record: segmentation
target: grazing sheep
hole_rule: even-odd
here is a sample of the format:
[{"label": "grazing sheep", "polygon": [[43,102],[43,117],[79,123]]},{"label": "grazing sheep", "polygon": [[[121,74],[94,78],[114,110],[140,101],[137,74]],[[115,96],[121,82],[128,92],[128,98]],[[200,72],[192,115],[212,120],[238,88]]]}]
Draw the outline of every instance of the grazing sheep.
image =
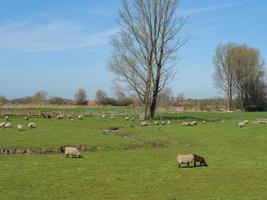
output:
[{"label": "grazing sheep", "polygon": [[208,166],[204,158],[205,157],[199,156],[194,154],[194,165],[195,167],[198,161],[201,167],[203,164],[204,166]]},{"label": "grazing sheep", "polygon": [[170,125],[171,123],[171,121],[167,121],[167,124]]},{"label": "grazing sheep", "polygon": [[193,121],[191,122],[190,123],[191,126],[196,126],[197,124],[197,122],[195,121]]},{"label": "grazing sheep", "polygon": [[205,125],[206,123],[205,119],[202,123]]},{"label": "grazing sheep", "polygon": [[5,116],[5,120],[8,121],[9,121],[9,117],[7,116]]},{"label": "grazing sheep", "polygon": [[63,119],[65,117],[61,114],[57,116],[57,119]]},{"label": "grazing sheep", "polygon": [[194,161],[194,156],[193,154],[189,154],[187,155],[178,155],[176,158],[178,168],[179,167],[183,164],[187,164],[188,167],[190,164],[191,163]]},{"label": "grazing sheep", "polygon": [[133,118],[132,116],[131,121],[134,122],[135,120],[134,116]]},{"label": "grazing sheep", "polygon": [[182,126],[190,126],[190,123],[188,122],[184,122],[183,121]]},{"label": "grazing sheep", "polygon": [[81,154],[79,150],[77,148],[73,147],[62,147],[60,148],[62,152],[63,154],[64,152],[65,157],[70,157],[70,156],[78,158],[81,158]]},{"label": "grazing sheep", "polygon": [[145,121],[141,122],[141,125],[142,127],[150,125],[149,124],[149,123]]},{"label": "grazing sheep", "polygon": [[128,121],[129,121],[129,117],[125,117],[125,120]]},{"label": "grazing sheep", "polygon": [[246,125],[247,124],[249,124],[249,120],[246,120],[242,122]]},{"label": "grazing sheep", "polygon": [[239,128],[241,128],[245,126],[245,123],[243,122],[239,122],[238,124]]},{"label": "grazing sheep", "polygon": [[161,121],[161,125],[166,125],[166,122],[165,121]]},{"label": "grazing sheep", "polygon": [[147,126],[151,126],[153,124],[149,122],[148,121]]},{"label": "grazing sheep", "polygon": [[30,117],[26,116],[23,118],[27,121],[30,119],[28,118]]},{"label": "grazing sheep", "polygon": [[36,126],[34,122],[30,122],[29,124],[28,122],[28,128],[36,128]]},{"label": "grazing sheep", "polygon": [[157,121],[154,122],[155,125],[159,125],[160,123]]},{"label": "grazing sheep", "polygon": [[6,123],[7,122],[1,122],[0,124],[0,128],[4,128]]},{"label": "grazing sheep", "polygon": [[19,131],[22,131],[23,130],[23,126],[20,124],[19,123],[17,127]]},{"label": "grazing sheep", "polygon": [[11,127],[11,123],[9,122],[7,122],[4,127],[6,128],[10,128]]},{"label": "grazing sheep", "polygon": [[82,120],[84,118],[82,117],[84,116],[80,115],[79,114],[78,119]]},{"label": "grazing sheep", "polygon": [[68,119],[72,119],[72,116],[69,114],[67,115]]},{"label": "grazing sheep", "polygon": [[102,118],[106,118],[106,115],[104,114],[103,113]]}]

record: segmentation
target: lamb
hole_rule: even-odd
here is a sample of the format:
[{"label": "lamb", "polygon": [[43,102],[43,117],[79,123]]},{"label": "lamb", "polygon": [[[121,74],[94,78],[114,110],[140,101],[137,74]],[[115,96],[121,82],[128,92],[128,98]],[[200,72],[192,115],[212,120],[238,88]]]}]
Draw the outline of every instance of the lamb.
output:
[{"label": "lamb", "polygon": [[62,147],[59,149],[63,152],[61,153],[64,153],[65,157],[70,157],[70,156],[78,158],[81,158],[81,154],[79,150],[77,148],[73,147]]},{"label": "lamb", "polygon": [[131,121],[134,122],[135,120],[134,116],[133,118],[132,116]]},{"label": "lamb", "polygon": [[6,122],[8,123],[5,123],[4,127],[6,128],[10,128],[11,127],[11,123],[10,122]]},{"label": "lamb", "polygon": [[19,123],[17,127],[19,131],[22,131],[23,130],[23,126],[20,124]]},{"label": "lamb", "polygon": [[208,166],[204,158],[205,157],[199,156],[194,154],[194,165],[195,167],[198,161],[201,167],[203,165],[204,166]]},{"label": "lamb", "polygon": [[191,163],[194,161],[194,156],[193,154],[189,154],[187,155],[178,155],[176,158],[178,168],[179,167],[183,164],[187,164],[188,167],[190,164]]},{"label": "lamb", "polygon": [[78,119],[82,120],[83,118],[83,116],[82,115],[78,115]]},{"label": "lamb", "polygon": [[166,125],[166,122],[165,121],[161,121],[161,125]]},{"label": "lamb", "polygon": [[202,123],[205,125],[206,123],[205,119]]},{"label": "lamb", "polygon": [[26,116],[23,118],[27,121],[30,119],[28,118],[30,117]]},{"label": "lamb", "polygon": [[129,117],[125,117],[125,120],[128,121],[129,121]]},{"label": "lamb", "polygon": [[167,124],[170,125],[171,123],[171,121],[167,121]]},{"label": "lamb", "polygon": [[1,122],[0,124],[0,128],[4,128],[6,123],[7,122]]},{"label": "lamb", "polygon": [[191,122],[190,123],[191,126],[196,126],[197,124],[197,122],[195,121],[193,121]]},{"label": "lamb", "polygon": [[28,122],[28,128],[36,128],[36,126],[34,122],[30,122],[29,124]]},{"label": "lamb", "polygon": [[9,121],[9,117],[7,116],[5,116],[5,120],[8,121]]},{"label": "lamb", "polygon": [[102,118],[106,118],[106,115],[104,114],[103,113]]}]

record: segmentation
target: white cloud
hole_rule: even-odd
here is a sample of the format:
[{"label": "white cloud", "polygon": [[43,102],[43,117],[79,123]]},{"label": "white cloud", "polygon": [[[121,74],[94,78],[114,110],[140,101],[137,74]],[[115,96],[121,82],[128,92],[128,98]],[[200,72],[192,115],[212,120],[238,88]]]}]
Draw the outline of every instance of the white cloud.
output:
[{"label": "white cloud", "polygon": [[190,16],[197,15],[202,13],[209,12],[222,9],[227,8],[229,8],[235,6],[241,5],[241,3],[228,3],[226,4],[221,4],[208,6],[195,8],[187,9],[182,9],[178,10],[178,13],[182,15]]},{"label": "white cloud", "polygon": [[72,21],[56,20],[41,24],[35,24],[30,21],[22,22],[13,22],[6,24],[0,24],[0,50],[8,50],[22,52],[54,51],[56,50],[79,49],[83,48],[88,50],[89,49],[93,49],[98,46],[107,45],[109,41],[110,36],[116,33],[118,29],[114,28],[95,33],[90,32],[87,27],[81,24]]}]

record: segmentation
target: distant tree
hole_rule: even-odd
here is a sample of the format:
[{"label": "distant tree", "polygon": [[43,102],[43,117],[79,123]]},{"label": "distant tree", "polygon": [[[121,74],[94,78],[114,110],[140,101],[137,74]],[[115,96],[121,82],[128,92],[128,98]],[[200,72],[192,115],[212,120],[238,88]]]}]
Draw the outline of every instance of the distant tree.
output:
[{"label": "distant tree", "polygon": [[259,111],[264,109],[265,105],[266,92],[265,71],[263,67],[264,66],[264,62],[260,54],[260,50],[244,45],[238,45],[232,50],[231,55],[232,61],[234,68],[235,82],[237,86],[237,97],[241,100],[243,108],[247,111]]},{"label": "distant tree", "polygon": [[85,90],[83,89],[79,89],[75,95],[74,97],[75,103],[79,105],[83,105],[87,104],[87,94]]},{"label": "distant tree", "polygon": [[0,104],[4,104],[8,103],[8,99],[7,101],[6,97],[2,96],[0,96]]},{"label": "distant tree", "polygon": [[231,62],[235,59],[233,58],[232,57],[232,52],[236,45],[232,44],[229,44],[225,45],[219,45],[216,50],[216,52],[214,58],[215,71],[213,76],[216,87],[221,91],[226,94],[227,104],[227,106],[228,110],[232,110],[233,94],[234,96],[235,84],[234,69],[235,65]]},{"label": "distant tree", "polygon": [[95,95],[97,103],[100,104],[104,104],[107,98],[107,95],[105,91],[101,90],[97,90],[96,95]]},{"label": "distant tree", "polygon": [[186,21],[184,17],[179,17],[176,14],[177,7],[179,0],[132,0],[134,1],[123,0],[122,8],[119,13],[119,18],[120,32],[112,41],[112,45],[114,49],[110,63],[109,68],[114,74],[132,90],[134,91],[143,105],[143,114],[142,118],[153,117],[156,109],[158,97],[160,92],[172,78],[175,70],[174,66],[177,62],[177,58],[175,54],[179,48],[185,44],[185,40],[179,34]]},{"label": "distant tree", "polygon": [[37,91],[33,96],[33,98],[34,102],[38,103],[42,103],[46,102],[47,98],[48,92],[47,92],[43,90],[39,90],[41,91]]},{"label": "distant tree", "polygon": [[216,50],[216,54],[214,58],[215,69],[214,78],[215,83],[219,89],[226,93],[227,98],[227,102],[228,109],[234,108],[232,103],[234,94],[239,100],[235,102],[241,102],[241,106],[247,111],[263,110],[265,106],[266,90],[265,75],[265,71],[263,67],[263,61],[260,55],[259,50],[245,45],[229,44],[225,45],[220,45]]},{"label": "distant tree", "polygon": [[58,97],[53,97],[51,98],[47,101],[51,104],[62,105],[66,103],[64,98]]},{"label": "distant tree", "polygon": [[171,88],[165,88],[159,93],[158,98],[158,105],[163,107],[167,107],[171,105],[172,96],[172,92]]}]

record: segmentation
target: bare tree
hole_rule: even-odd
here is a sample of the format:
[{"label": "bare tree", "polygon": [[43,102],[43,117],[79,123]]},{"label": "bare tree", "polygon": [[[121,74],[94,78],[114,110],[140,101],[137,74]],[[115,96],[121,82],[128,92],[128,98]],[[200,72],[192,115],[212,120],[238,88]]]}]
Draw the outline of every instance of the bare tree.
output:
[{"label": "bare tree", "polygon": [[41,103],[41,102],[45,102],[47,99],[48,92],[47,92],[43,90],[39,90],[41,91],[37,91],[33,96],[33,98],[34,102]]},{"label": "bare tree", "polygon": [[112,58],[109,65],[109,69],[132,90],[135,92],[144,106],[143,118],[148,117],[153,117],[156,109],[158,94],[166,85],[173,75],[174,69],[177,59],[175,54],[180,47],[187,41],[178,35],[187,20],[183,17],[177,17],[175,14],[179,0],[134,0],[130,4],[128,0],[122,0],[123,6],[119,13],[119,17],[120,33],[111,41],[114,48]]},{"label": "bare tree", "polygon": [[266,88],[265,77],[264,63],[261,57],[259,50],[245,45],[238,45],[233,49],[231,53],[232,61],[234,68],[235,81],[238,89],[237,94],[241,101],[243,107],[246,111],[250,111],[263,110],[265,105]]},{"label": "bare tree", "polygon": [[234,65],[232,62],[231,52],[235,45],[231,44],[226,44],[228,45],[219,45],[216,50],[216,52],[214,58],[215,71],[213,76],[215,84],[219,90],[220,90],[226,94],[227,100],[227,106],[228,110],[232,110],[232,106],[234,90],[235,90],[234,71]]},{"label": "bare tree", "polygon": [[88,102],[86,102],[87,94],[85,90],[83,89],[79,89],[75,95],[74,97],[76,104],[80,105],[84,105]]},{"label": "bare tree", "polygon": [[221,45],[216,49],[216,53],[214,57],[215,70],[214,77],[215,85],[225,93],[227,97],[227,102],[228,109],[232,109],[232,101],[234,94],[239,99],[242,104],[242,106],[246,111],[255,110],[262,110],[264,106],[266,91],[266,86],[264,78],[265,72],[263,68],[263,61],[261,58],[259,50],[254,48],[249,47],[245,45],[229,44],[223,46]]},{"label": "bare tree", "polygon": [[103,104],[106,100],[108,96],[107,95],[105,91],[101,90],[97,90],[96,94],[95,97],[96,95],[96,100],[99,104]]}]

